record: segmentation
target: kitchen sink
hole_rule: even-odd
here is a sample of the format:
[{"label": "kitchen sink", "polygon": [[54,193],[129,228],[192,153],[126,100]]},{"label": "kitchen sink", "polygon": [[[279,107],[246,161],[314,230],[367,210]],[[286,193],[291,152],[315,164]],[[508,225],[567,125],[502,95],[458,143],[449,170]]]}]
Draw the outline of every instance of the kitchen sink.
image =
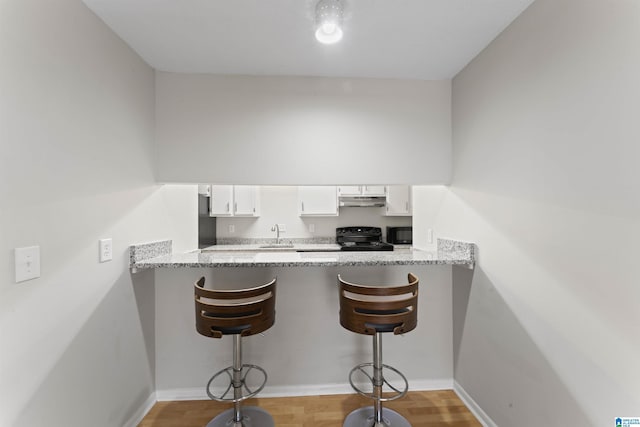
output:
[{"label": "kitchen sink", "polygon": [[283,243],[281,244],[267,244],[259,246],[260,249],[291,249],[295,246],[291,243]]}]

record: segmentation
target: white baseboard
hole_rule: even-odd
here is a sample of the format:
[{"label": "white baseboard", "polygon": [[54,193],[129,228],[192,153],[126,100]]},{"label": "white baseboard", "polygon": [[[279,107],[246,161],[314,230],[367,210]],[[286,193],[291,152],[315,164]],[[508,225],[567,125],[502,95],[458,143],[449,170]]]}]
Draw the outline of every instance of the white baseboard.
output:
[{"label": "white baseboard", "polygon": [[155,392],[152,392],[149,396],[145,401],[136,411],[123,425],[123,427],[136,427],[142,420],[151,409],[157,401]]},{"label": "white baseboard", "polygon": [[453,387],[453,379],[442,379],[438,380],[420,380],[410,381],[409,386],[409,391],[426,391],[447,390],[451,390]]},{"label": "white baseboard", "polygon": [[[334,383],[334,384],[283,386],[268,386],[258,395],[261,397],[290,397],[320,395],[351,394],[355,392],[348,383]],[[209,400],[204,387],[194,388],[170,389],[156,391],[156,397],[158,401],[199,400]],[[442,380],[416,380],[410,382],[410,390],[417,390],[424,391],[453,389],[453,379],[444,379]]]},{"label": "white baseboard", "polygon": [[458,396],[474,415],[478,420],[484,427],[498,427],[497,425],[482,409],[457,381],[453,381],[453,389]]},{"label": "white baseboard", "polygon": [[204,400],[209,399],[205,391],[204,387],[200,387],[196,388],[183,388],[177,389],[157,390],[156,395],[157,401],[170,401],[193,400]]}]

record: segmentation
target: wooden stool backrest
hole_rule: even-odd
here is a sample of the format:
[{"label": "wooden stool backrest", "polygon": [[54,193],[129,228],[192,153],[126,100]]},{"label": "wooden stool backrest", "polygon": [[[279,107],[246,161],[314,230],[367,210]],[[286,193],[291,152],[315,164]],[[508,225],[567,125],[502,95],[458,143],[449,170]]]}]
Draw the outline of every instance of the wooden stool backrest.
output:
[{"label": "wooden stool backrest", "polygon": [[276,281],[275,277],[271,282],[254,288],[239,290],[213,290],[204,288],[205,280],[203,276],[195,284],[195,304],[196,328],[199,333],[207,337],[220,338],[224,335],[235,334],[247,336],[263,332],[272,326],[275,321],[275,309]]},{"label": "wooden stool backrest", "polygon": [[338,274],[338,280],[340,296],[340,322],[343,327],[349,330],[360,334],[373,335],[377,332],[388,332],[393,331],[394,334],[402,334],[412,330],[417,326],[418,278],[409,272],[407,285],[389,287],[373,286],[368,286],[346,282]]}]

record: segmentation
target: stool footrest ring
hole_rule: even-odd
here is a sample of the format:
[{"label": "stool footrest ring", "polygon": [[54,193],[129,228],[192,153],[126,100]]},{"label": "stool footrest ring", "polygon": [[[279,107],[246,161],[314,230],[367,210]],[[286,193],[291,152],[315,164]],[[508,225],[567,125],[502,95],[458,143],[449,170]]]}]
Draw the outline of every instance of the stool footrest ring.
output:
[{"label": "stool footrest ring", "polygon": [[[408,382],[405,376],[397,369],[385,364],[381,365],[385,369],[391,370],[401,377],[404,382],[404,387],[402,391],[393,386],[383,377],[383,386],[386,385],[393,390],[395,394],[384,398],[380,397],[380,402],[385,402],[395,400],[405,396],[408,390]],[[349,377],[349,381],[353,389],[359,394],[372,399],[376,399],[378,398],[373,392],[369,393],[364,391],[355,384],[352,377],[355,372],[360,371],[370,380],[373,386],[373,377],[366,372],[363,368],[368,367],[373,367],[373,363],[369,362],[370,363],[365,363],[355,366],[350,372]]]},{"label": "stool footrest ring", "polygon": [[[230,366],[215,373],[208,381],[206,389],[207,395],[213,400],[223,402],[240,402],[255,396],[263,389],[267,381],[267,374],[265,370],[257,365],[247,364],[242,364],[242,374],[240,387],[243,392],[241,397],[239,399],[235,399],[234,397],[226,397],[229,392],[233,396],[233,367]],[[211,385],[213,381],[225,372],[229,377],[229,385],[224,392],[215,395],[211,390]],[[245,381],[248,373],[254,370],[262,373],[263,379],[257,389],[253,390],[249,388]]]}]

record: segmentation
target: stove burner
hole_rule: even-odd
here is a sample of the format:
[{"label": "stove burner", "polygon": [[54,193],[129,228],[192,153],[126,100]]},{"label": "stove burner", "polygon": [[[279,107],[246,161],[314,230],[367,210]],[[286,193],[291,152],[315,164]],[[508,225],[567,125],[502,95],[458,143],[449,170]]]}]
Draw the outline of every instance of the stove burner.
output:
[{"label": "stove burner", "polygon": [[377,227],[353,226],[355,227],[344,227],[336,229],[336,241],[341,246],[341,250],[346,251],[393,251],[393,245],[387,243],[382,241],[382,235],[381,228]]}]

